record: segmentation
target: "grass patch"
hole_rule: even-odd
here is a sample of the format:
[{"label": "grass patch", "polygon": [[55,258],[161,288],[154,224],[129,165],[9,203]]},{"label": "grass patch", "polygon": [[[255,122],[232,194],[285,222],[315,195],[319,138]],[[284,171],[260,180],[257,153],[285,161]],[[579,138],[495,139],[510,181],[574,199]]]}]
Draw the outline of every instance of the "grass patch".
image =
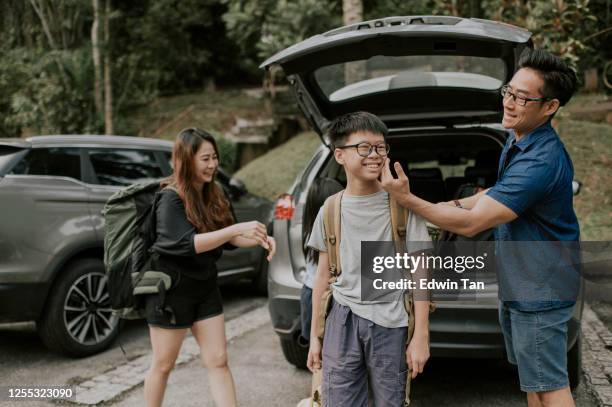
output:
[{"label": "grass patch", "polygon": [[583,240],[612,240],[612,148],[612,126],[582,121],[566,120],[559,120],[556,127],[574,163],[575,177],[583,183],[582,191],[574,200],[574,205],[581,227],[581,235]]},{"label": "grass patch", "polygon": [[234,177],[241,179],[252,193],[274,200],[281,194],[287,191],[299,173],[304,169],[316,150],[321,144],[319,137],[313,132],[304,132],[294,137],[285,143],[273,149],[247,164],[235,173]]},{"label": "grass patch", "polygon": [[157,98],[146,106],[137,110],[131,115],[128,124],[133,133],[140,136],[167,139],[173,140],[181,129],[188,127],[198,127],[216,134],[222,134],[234,125],[236,117],[254,119],[262,115],[263,101],[247,95],[243,89],[223,89],[225,90],[207,91],[198,93],[164,97]]}]

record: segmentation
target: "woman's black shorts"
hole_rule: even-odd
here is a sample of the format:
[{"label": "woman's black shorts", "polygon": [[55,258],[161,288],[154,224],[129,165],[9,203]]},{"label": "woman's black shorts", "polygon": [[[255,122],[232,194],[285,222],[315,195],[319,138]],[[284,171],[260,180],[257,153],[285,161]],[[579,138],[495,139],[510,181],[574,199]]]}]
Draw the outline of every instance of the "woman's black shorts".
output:
[{"label": "woman's black shorts", "polygon": [[158,294],[145,295],[145,317],[149,325],[168,329],[189,328],[197,321],[213,317],[223,313],[222,301],[216,278],[204,280],[193,279],[180,273],[173,281],[171,289],[165,292],[164,305],[162,309],[161,298]]}]

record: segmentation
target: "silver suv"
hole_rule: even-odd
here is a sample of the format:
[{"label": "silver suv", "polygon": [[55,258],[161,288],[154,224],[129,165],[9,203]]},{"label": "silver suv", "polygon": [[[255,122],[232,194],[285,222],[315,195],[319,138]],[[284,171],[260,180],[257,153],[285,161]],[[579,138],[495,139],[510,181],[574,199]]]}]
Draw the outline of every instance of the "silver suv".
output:
[{"label": "silver suv", "polygon": [[[172,143],[168,141],[133,137],[105,136],[41,136],[24,139],[0,139],[0,322],[35,320],[43,342],[52,349],[76,356],[90,355],[107,348],[118,334],[120,321],[110,311],[103,261],[103,239],[104,221],[101,211],[107,199],[120,188],[133,183],[164,177],[172,173],[170,162]],[[267,282],[267,263],[261,249],[239,249],[225,253],[218,265],[220,282],[244,277],[251,278],[256,289],[265,290]],[[220,170],[218,180],[231,199],[238,221],[257,220],[268,224],[272,205],[270,201],[248,193],[243,185]]]},{"label": "silver suv", "polygon": [[[344,170],[333,158],[325,132],[327,126],[335,117],[352,111],[365,110],[378,115],[389,128],[390,159],[400,161],[409,176],[413,192],[431,202],[446,201],[474,193],[476,188],[489,187],[496,182],[499,156],[508,134],[500,125],[502,114],[501,86],[510,80],[521,52],[531,46],[530,33],[524,29],[492,21],[451,17],[412,16],[380,19],[339,28],[310,38],[276,54],[261,65],[267,69],[274,65],[281,66],[294,89],[298,105],[323,143],[289,190],[277,203],[273,232],[278,245],[277,254],[269,265],[269,307],[273,326],[280,338],[282,349],[287,360],[296,366],[304,367],[308,349],[298,339],[300,332],[300,293],[305,267],[302,245],[302,211],[308,189],[316,177],[331,177],[346,185]],[[497,281],[488,281],[485,294],[476,300],[440,301],[430,323],[432,356],[459,357],[503,357],[505,350],[497,315]],[[568,339],[569,371],[572,386],[576,386],[580,376],[580,319],[583,305],[581,301],[570,324]],[[430,224],[430,233],[434,239],[454,239],[434,226]],[[483,233],[479,239],[490,239],[490,233]]]}]

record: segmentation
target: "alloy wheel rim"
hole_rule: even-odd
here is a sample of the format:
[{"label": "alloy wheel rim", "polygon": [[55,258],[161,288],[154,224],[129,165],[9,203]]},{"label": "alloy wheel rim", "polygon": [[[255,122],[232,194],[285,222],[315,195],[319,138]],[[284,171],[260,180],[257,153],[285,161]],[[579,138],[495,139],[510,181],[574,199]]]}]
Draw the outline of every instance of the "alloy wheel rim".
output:
[{"label": "alloy wheel rim", "polygon": [[70,287],[64,301],[63,313],[64,325],[71,338],[82,345],[95,345],[107,339],[114,331],[118,323],[118,317],[113,314],[110,304],[110,296],[108,292],[108,280],[106,274],[99,272],[92,272],[84,275],[77,279]]}]

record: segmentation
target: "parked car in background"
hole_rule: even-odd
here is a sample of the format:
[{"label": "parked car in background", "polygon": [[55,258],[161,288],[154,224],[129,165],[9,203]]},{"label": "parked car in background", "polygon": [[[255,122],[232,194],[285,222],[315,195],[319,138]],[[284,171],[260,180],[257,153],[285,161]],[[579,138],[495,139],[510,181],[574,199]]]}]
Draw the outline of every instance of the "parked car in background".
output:
[{"label": "parked car in background", "polygon": [[[282,67],[295,92],[297,103],[322,142],[312,159],[277,205],[273,231],[277,244],[277,253],[269,266],[269,306],[273,327],[278,335],[286,359],[295,366],[304,367],[308,350],[298,338],[300,331],[300,291],[305,271],[305,261],[302,249],[302,212],[308,189],[316,177],[331,177],[346,185],[344,170],[334,159],[324,131],[331,120],[345,113],[362,110],[377,114],[389,128],[390,159],[401,163],[410,179],[412,191],[427,200],[435,202],[452,200],[475,188],[492,186],[496,181],[499,156],[509,134],[499,125],[503,112],[500,88],[511,79],[521,52],[532,46],[529,31],[500,22],[452,17],[411,16],[387,18],[357,23],[317,35],[281,51],[264,62],[261,66],[267,69],[274,65]],[[468,298],[454,301],[439,301],[430,321],[431,352],[433,356],[456,357],[504,357],[505,348],[498,320],[497,280],[491,279],[476,300]],[[580,376],[580,321],[582,310],[581,300],[569,325],[568,360],[571,385],[576,387]],[[434,239],[449,239],[436,227],[430,224],[430,233]]]},{"label": "parked car in background", "polygon": [[[52,349],[76,356],[90,355],[108,347],[118,334],[119,322],[110,310],[103,259],[104,220],[101,211],[107,199],[121,188],[133,183],[149,181],[170,175],[172,143],[168,141],[134,137],[88,136],[41,136],[24,139],[0,139],[0,322],[34,320],[44,343]],[[267,283],[267,262],[261,247],[225,252],[218,264],[220,283],[246,277],[252,279],[254,289],[264,291]],[[241,182],[233,179],[220,168],[217,178],[231,201],[238,221],[256,220],[268,224],[272,204],[269,200],[250,194]]]}]

